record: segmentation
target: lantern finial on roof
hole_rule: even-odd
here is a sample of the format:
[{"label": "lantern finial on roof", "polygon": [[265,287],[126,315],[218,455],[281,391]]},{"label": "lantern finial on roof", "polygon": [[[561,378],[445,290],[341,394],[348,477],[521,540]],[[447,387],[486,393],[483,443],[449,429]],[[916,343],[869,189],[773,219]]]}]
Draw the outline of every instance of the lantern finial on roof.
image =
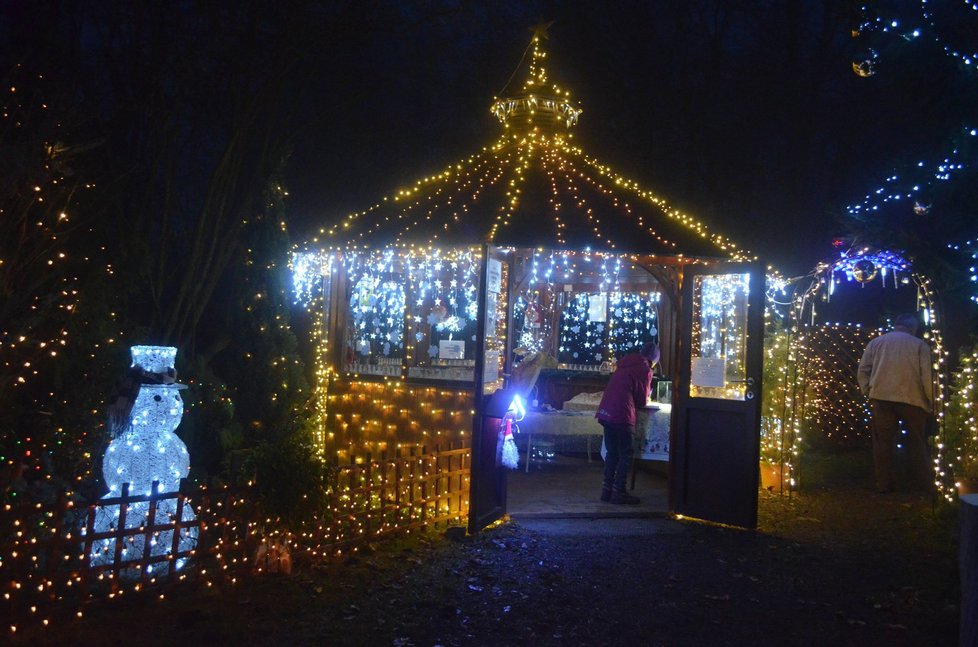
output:
[{"label": "lantern finial on roof", "polygon": [[[549,39],[548,31],[553,21],[537,24],[531,29],[533,36],[520,62],[506,86],[489,109],[501,122],[510,134],[521,137],[532,134],[565,134],[577,122],[582,110],[571,102],[569,91],[563,90],[554,83],[550,83],[544,63],[547,53],[541,42]],[[512,82],[527,59],[527,51],[531,54],[526,75],[521,87],[511,89]]]}]

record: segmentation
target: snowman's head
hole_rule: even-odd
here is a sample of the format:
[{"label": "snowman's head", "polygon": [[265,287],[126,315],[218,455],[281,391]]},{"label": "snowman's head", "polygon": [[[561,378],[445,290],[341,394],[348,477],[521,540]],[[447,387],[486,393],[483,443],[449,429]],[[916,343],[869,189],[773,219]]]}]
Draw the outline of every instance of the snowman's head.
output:
[{"label": "snowman's head", "polygon": [[179,389],[166,385],[145,385],[141,386],[132,411],[132,424],[134,429],[141,428],[158,432],[174,432],[182,419],[183,411],[183,404]]}]

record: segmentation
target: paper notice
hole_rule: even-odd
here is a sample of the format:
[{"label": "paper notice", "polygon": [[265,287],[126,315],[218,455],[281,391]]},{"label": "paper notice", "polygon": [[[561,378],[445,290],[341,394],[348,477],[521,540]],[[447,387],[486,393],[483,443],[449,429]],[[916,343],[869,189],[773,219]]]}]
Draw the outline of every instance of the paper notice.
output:
[{"label": "paper notice", "polygon": [[439,340],[439,358],[444,359],[464,359],[465,349],[465,344],[464,340]]},{"label": "paper notice", "polygon": [[588,322],[605,322],[607,319],[607,294],[591,294],[588,299]]},{"label": "paper notice", "polygon": [[488,292],[498,294],[501,290],[501,284],[502,266],[501,261],[494,259],[489,259],[488,264],[487,286]]},{"label": "paper notice", "polygon": [[483,383],[488,384],[494,382],[498,379],[499,361],[499,352],[495,350],[486,350],[485,355],[483,373]]},{"label": "paper notice", "polygon": [[694,386],[705,387],[721,387],[725,386],[725,358],[718,358],[693,357],[691,368],[691,383]]}]

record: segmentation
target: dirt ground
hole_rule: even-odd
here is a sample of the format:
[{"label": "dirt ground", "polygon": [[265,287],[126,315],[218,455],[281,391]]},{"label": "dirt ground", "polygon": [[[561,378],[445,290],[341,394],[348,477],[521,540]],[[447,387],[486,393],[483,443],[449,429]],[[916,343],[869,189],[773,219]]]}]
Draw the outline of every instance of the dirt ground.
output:
[{"label": "dirt ground", "polygon": [[628,645],[957,645],[959,589],[957,565],[957,507],[906,494],[876,495],[867,476],[866,455],[810,457],[802,491],[787,499],[761,491],[759,529],[750,531],[674,519],[584,519],[508,521],[472,537],[447,537],[444,530],[381,542],[347,561],[287,576],[265,576],[223,591],[175,590],[162,601],[150,596],[92,606],[83,620],[19,640],[25,644],[146,645]]}]

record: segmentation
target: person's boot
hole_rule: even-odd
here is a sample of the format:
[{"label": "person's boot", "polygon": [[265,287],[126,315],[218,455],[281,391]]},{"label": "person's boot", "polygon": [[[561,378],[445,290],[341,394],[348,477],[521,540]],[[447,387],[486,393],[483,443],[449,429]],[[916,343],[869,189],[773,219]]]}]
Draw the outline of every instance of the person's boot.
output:
[{"label": "person's boot", "polygon": [[615,504],[637,504],[641,501],[639,498],[629,494],[624,491],[618,491],[616,490],[611,493],[610,503]]},{"label": "person's boot", "polygon": [[600,499],[603,502],[610,502],[612,495],[612,488],[608,486],[603,486],[602,489]]}]

